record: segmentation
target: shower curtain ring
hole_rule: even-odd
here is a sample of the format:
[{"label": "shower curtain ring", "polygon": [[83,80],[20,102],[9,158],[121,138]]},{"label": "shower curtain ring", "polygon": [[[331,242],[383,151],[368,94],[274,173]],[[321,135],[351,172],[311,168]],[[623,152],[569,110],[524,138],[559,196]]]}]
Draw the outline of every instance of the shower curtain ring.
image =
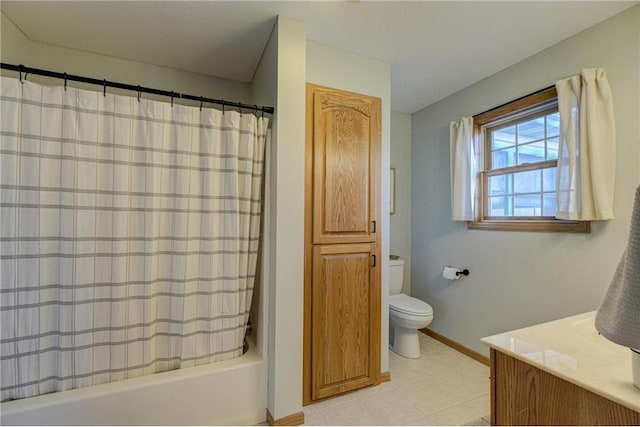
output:
[{"label": "shower curtain ring", "polygon": [[141,93],[141,89],[139,85],[138,84],[137,90],[138,88],[137,93],[137,99],[139,103],[140,101]]},{"label": "shower curtain ring", "polygon": [[106,97],[106,89],[107,85],[106,83],[106,79],[103,79],[103,96]]},{"label": "shower curtain ring", "polygon": [[223,98],[222,101],[222,112],[224,116],[225,110],[225,103]]},{"label": "shower curtain ring", "polygon": [[23,82],[22,73],[23,69],[23,65],[20,64],[18,68],[19,68],[19,80],[22,85]]},{"label": "shower curtain ring", "polygon": [[200,111],[202,111],[203,105],[203,98],[201,95],[200,100]]},{"label": "shower curtain ring", "polygon": [[66,72],[62,74],[64,74],[64,89],[66,92],[67,88],[67,74]]},{"label": "shower curtain ring", "polygon": [[174,93],[175,92],[171,91],[171,107],[173,107],[174,97]]}]

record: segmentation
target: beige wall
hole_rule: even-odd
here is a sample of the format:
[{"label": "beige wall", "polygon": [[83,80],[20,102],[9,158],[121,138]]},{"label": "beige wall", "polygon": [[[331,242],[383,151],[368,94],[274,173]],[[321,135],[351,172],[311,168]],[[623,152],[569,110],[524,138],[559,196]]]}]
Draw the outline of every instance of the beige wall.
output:
[{"label": "beige wall", "polygon": [[[31,41],[1,12],[0,33],[0,59],[4,62],[71,74],[132,84],[218,99],[225,99],[253,104],[251,100],[251,85],[191,72],[163,67],[56,46],[44,43]],[[30,75],[27,79],[37,82],[57,85],[62,82],[58,79],[52,79]],[[69,81],[69,85],[96,90],[102,90],[94,85],[85,85]],[[132,92],[109,88],[110,93],[120,93],[133,96]],[[1,74],[16,77],[17,73],[3,70]],[[145,93],[144,98],[153,99],[162,99]]]},{"label": "beige wall", "polygon": [[[263,207],[261,250],[256,280],[260,280],[259,285],[254,287],[254,293],[250,316],[256,336],[257,350],[263,355],[269,355],[275,342],[276,330],[270,322],[272,311],[268,309],[271,298],[271,291],[275,291],[275,283],[276,272],[275,268],[276,240],[272,236],[276,233],[275,220],[277,213],[277,202],[272,189],[276,184],[273,161],[273,148],[277,142],[277,136],[273,130],[274,124],[272,121],[271,141],[267,141],[267,150],[265,154],[265,175]],[[269,105],[273,106],[277,105],[278,89],[277,83],[278,75],[278,27],[277,22],[273,29],[255,73],[251,87],[254,102],[260,105]],[[263,373],[266,387],[264,391],[265,405],[273,415],[275,411],[275,398],[279,395],[276,391],[276,383],[267,379],[275,374],[275,357],[268,356],[266,362],[267,367]],[[277,110],[272,119],[277,121],[278,115]]]},{"label": "beige wall", "polygon": [[[382,198],[382,206],[389,206],[390,130],[391,115],[390,104],[390,64],[313,42],[307,41],[306,82],[378,97],[382,99]],[[387,264],[382,264],[382,292],[381,371],[388,371],[388,271]],[[381,253],[382,259],[388,259],[389,251],[389,212],[383,208],[381,224],[382,238],[382,248]]]},{"label": "beige wall", "polygon": [[[596,309],[610,281],[627,239],[634,191],[639,182],[640,60],[640,6],[636,6],[414,114],[412,120],[412,294],[432,304],[434,311],[432,329],[479,352],[488,353],[478,339],[484,336],[578,313]],[[615,202],[616,220],[592,223],[592,234],[545,233],[468,230],[465,223],[453,222],[450,217],[449,168],[449,122],[466,115],[473,115],[546,86],[589,67],[602,67],[606,70],[613,93],[617,136],[617,164]],[[439,274],[446,264],[470,269],[470,276],[454,282],[443,279]]]},{"label": "beige wall", "polygon": [[411,114],[392,112],[391,121],[390,164],[395,170],[395,213],[390,216],[390,253],[399,256],[405,261],[402,293],[410,295],[411,291]]},{"label": "beige wall", "polygon": [[273,127],[274,142],[271,146],[271,199],[272,203],[270,237],[271,242],[270,261],[271,276],[269,298],[269,379],[268,408],[275,420],[302,411],[303,298],[304,268],[304,212],[305,104],[305,60],[306,28],[302,23],[280,16],[277,23],[277,94],[276,109],[277,113]]}]

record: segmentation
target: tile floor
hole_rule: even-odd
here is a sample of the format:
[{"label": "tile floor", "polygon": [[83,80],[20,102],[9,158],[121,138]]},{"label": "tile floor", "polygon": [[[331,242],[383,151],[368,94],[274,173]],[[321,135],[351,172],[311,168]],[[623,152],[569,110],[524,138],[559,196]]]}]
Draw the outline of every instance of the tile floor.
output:
[{"label": "tile floor", "polygon": [[489,368],[435,340],[423,334],[419,334],[422,351],[422,358],[418,359],[403,358],[390,351],[389,362],[391,381],[375,387],[371,387],[304,407],[305,425],[489,425],[490,402],[489,393]]}]

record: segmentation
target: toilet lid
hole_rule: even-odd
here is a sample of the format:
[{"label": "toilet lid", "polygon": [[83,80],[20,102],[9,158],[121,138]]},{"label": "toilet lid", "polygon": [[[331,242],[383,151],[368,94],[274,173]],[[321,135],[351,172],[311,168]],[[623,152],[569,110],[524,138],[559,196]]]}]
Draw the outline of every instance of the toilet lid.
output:
[{"label": "toilet lid", "polygon": [[396,311],[407,314],[424,316],[429,315],[433,315],[433,310],[431,306],[425,302],[415,298],[402,294],[392,295],[389,298],[389,308]]}]

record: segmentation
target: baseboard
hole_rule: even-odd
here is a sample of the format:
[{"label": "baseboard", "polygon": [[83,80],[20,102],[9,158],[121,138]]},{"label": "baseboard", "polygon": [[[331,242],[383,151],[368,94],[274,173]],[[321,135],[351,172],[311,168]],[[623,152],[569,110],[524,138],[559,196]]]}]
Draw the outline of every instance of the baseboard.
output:
[{"label": "baseboard", "polygon": [[304,412],[300,412],[275,420],[267,408],[267,421],[269,425],[274,426],[296,426],[304,424]]},{"label": "baseboard", "polygon": [[454,341],[428,328],[424,328],[419,330],[421,332],[439,341],[457,351],[487,366],[490,366],[490,360],[489,358]]},{"label": "baseboard", "polygon": [[380,382],[383,383],[391,381],[391,373],[388,371],[384,372],[383,371],[380,375]]}]

